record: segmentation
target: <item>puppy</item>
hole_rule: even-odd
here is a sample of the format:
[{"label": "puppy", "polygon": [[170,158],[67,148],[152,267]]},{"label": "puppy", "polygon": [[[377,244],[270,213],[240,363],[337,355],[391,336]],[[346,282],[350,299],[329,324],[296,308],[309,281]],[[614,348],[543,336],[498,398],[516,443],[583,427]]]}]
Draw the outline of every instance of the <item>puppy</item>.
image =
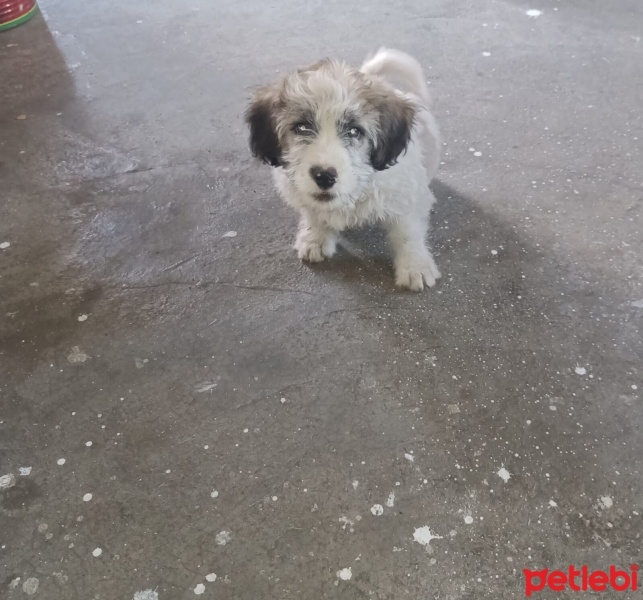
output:
[{"label": "puppy", "polygon": [[[358,70],[337,61],[323,60],[309,67],[291,73],[274,85],[258,89],[246,112],[252,154],[273,167],[275,185],[285,201],[299,211],[301,219],[295,245],[299,258],[306,261],[319,262],[335,254],[339,231],[370,222],[383,222],[393,249],[396,285],[415,291],[434,286],[441,275],[426,244],[431,206],[436,201],[428,185],[438,169],[441,143],[438,127],[429,109],[429,95],[421,67],[414,58],[397,50],[381,49]],[[394,88],[393,81],[406,87],[405,91]]]}]

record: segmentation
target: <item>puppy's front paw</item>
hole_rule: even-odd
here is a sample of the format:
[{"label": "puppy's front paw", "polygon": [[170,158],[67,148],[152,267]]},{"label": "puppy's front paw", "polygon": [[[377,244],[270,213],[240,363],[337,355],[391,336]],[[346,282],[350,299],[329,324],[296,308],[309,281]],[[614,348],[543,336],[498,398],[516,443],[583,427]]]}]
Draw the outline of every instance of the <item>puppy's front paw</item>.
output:
[{"label": "puppy's front paw", "polygon": [[323,252],[322,244],[308,243],[304,243],[302,244],[298,244],[296,247],[298,254],[299,259],[310,262],[321,262],[326,258]]},{"label": "puppy's front paw", "polygon": [[335,242],[329,240],[324,243],[314,242],[300,239],[299,238],[295,244],[295,248],[298,253],[298,257],[302,260],[309,262],[320,262],[327,258],[331,258],[335,251]]},{"label": "puppy's front paw", "polygon": [[425,285],[430,288],[434,286],[441,275],[432,258],[428,257],[421,261],[413,262],[410,261],[396,264],[395,270],[396,278],[396,286],[418,292],[423,290]]}]

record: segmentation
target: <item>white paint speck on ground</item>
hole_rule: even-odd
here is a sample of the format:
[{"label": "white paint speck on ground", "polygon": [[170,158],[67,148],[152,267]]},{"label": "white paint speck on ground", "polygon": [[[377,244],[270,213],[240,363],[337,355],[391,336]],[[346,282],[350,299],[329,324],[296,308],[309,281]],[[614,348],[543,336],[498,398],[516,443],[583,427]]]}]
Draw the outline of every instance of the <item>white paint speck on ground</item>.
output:
[{"label": "white paint speck on ground", "polygon": [[102,550],[101,548],[97,548],[93,550],[92,555],[95,557],[99,557],[101,556],[103,551]]},{"label": "white paint speck on ground", "polygon": [[509,471],[504,467],[503,467],[498,470],[497,475],[506,483],[508,482],[511,477],[511,475]]},{"label": "white paint speck on ground", "polygon": [[282,404],[286,403],[286,398],[284,397],[283,396],[280,400],[280,401]]},{"label": "white paint speck on ground", "polygon": [[599,504],[600,508],[606,510],[612,508],[613,504],[613,501],[611,497],[607,496],[602,496],[599,500]]},{"label": "white paint speck on ground", "polygon": [[353,482],[352,480],[352,486],[354,490],[358,490],[357,489],[359,485],[359,484],[358,480],[354,480]]},{"label": "white paint speck on ground", "polygon": [[494,256],[497,256],[498,255],[498,251],[496,250],[491,250],[491,254]]},{"label": "white paint speck on ground", "polygon": [[490,57],[491,55],[491,53],[487,51],[483,51],[485,52],[482,52],[482,56],[486,57]]},{"label": "white paint speck on ground", "polygon": [[351,579],[352,577],[352,570],[349,566],[348,568],[344,568],[340,570],[337,572],[337,576],[340,580],[347,581]]},{"label": "white paint speck on ground", "polygon": [[64,465],[66,463],[66,459],[62,458],[60,458],[57,460],[57,464],[60,466]]},{"label": "white paint speck on ground", "polygon": [[386,506],[390,508],[394,507],[395,499],[395,493],[393,492],[391,492],[388,497],[387,501],[386,502]]},{"label": "white paint speck on ground", "polygon": [[20,467],[19,470],[20,476],[28,476],[31,474],[32,468],[33,467]]},{"label": "white paint speck on ground", "polygon": [[93,496],[91,493],[86,493],[83,497],[83,501],[88,502],[92,500]]},{"label": "white paint speck on ground", "polygon": [[221,237],[226,238],[233,238],[237,236],[237,232],[233,230],[227,232]]},{"label": "white paint speck on ground", "polygon": [[428,526],[423,526],[414,530],[413,538],[415,542],[419,543],[424,546],[428,546],[433,539],[443,539],[442,537],[432,533]]},{"label": "white paint speck on ground", "polygon": [[558,506],[558,505],[553,499],[549,501],[549,506],[552,508],[557,508]]},{"label": "white paint speck on ground", "polygon": [[39,579],[32,577],[26,580],[23,584],[22,588],[25,593],[29,595],[33,595],[37,592],[39,585]]},{"label": "white paint speck on ground", "polygon": [[474,520],[472,516],[468,515],[464,518],[465,525],[466,524],[472,524]]},{"label": "white paint speck on ground", "polygon": [[215,538],[215,542],[219,545],[225,545],[229,542],[231,541],[231,533],[228,531],[224,530],[219,533]]},{"label": "white paint speck on ground", "polygon": [[71,351],[67,358],[68,362],[72,364],[84,363],[89,357],[86,353],[80,351],[79,346],[74,346]]},{"label": "white paint speck on ground", "polygon": [[210,573],[206,575],[205,579],[209,582],[215,582],[217,578],[217,575],[214,573]]},{"label": "white paint speck on ground", "polygon": [[0,243],[0,249],[5,249],[11,246],[10,242],[5,241],[5,242]]},{"label": "white paint speck on ground", "polygon": [[200,583],[201,584],[197,584],[193,591],[195,595],[201,595],[205,592],[205,588],[206,589],[204,584]]},{"label": "white paint speck on ground", "polygon": [[476,157],[480,157],[482,156],[482,152],[478,151],[476,151],[472,154]]},{"label": "white paint speck on ground", "polygon": [[543,14],[541,10],[535,9],[528,9],[525,14],[529,17],[533,19],[538,17],[542,15]]},{"label": "white paint speck on ground", "polygon": [[587,372],[586,368],[580,366],[576,366],[575,371],[576,374],[581,375],[585,375]]},{"label": "white paint speck on ground", "polygon": [[376,504],[372,506],[370,510],[373,515],[376,516],[380,516],[382,515],[384,511],[383,507],[379,504]]},{"label": "white paint speck on ground", "polygon": [[404,458],[411,462],[414,462],[414,456],[412,454],[406,453],[405,452]]},{"label": "white paint speck on ground", "polygon": [[82,314],[78,316],[78,320],[79,322],[83,322],[87,320],[88,316],[89,315],[83,314]]},{"label": "white paint speck on ground", "polygon": [[217,387],[217,383],[211,382],[204,382],[195,386],[195,392],[198,393],[204,393],[212,390]]},{"label": "white paint speck on ground", "polygon": [[354,522],[345,516],[343,516],[339,518],[339,522],[342,523],[342,530],[346,530],[347,526],[348,527],[350,532],[354,532]]},{"label": "white paint speck on ground", "polygon": [[68,580],[68,576],[65,575],[61,572],[52,572],[52,575],[55,577],[59,584],[65,584]]},{"label": "white paint speck on ground", "polygon": [[133,600],[160,600],[157,592],[151,589],[140,591],[135,593]]},{"label": "white paint speck on ground", "polygon": [[15,485],[16,481],[15,475],[11,473],[0,476],[0,490],[11,488]]},{"label": "white paint speck on ground", "polygon": [[91,447],[93,443],[92,441],[88,441],[84,444],[88,447]]},{"label": "white paint speck on ground", "polygon": [[214,490],[216,491],[212,491],[210,495],[212,499],[213,498],[217,498],[219,495],[218,491]]}]

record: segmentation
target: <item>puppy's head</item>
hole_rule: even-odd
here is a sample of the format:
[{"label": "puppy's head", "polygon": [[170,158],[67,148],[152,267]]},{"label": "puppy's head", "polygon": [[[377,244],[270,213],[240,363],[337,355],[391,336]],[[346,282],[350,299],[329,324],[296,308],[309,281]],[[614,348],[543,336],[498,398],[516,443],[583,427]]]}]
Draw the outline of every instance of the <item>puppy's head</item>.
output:
[{"label": "puppy's head", "polygon": [[272,86],[262,88],[257,91],[246,113],[246,120],[250,127],[250,144],[253,154],[271,166],[283,168],[290,184],[303,204],[336,208],[353,204],[367,185],[372,175],[393,165],[409,143],[416,110],[415,104],[381,80],[371,78],[341,63],[325,60],[305,69],[296,71]]}]

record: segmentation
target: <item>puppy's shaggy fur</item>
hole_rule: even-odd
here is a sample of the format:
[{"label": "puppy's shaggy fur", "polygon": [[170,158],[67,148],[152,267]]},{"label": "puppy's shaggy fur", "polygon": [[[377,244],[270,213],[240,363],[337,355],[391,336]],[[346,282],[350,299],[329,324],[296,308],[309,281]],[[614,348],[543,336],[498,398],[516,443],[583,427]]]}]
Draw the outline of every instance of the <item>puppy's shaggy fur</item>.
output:
[{"label": "puppy's shaggy fur", "polygon": [[[290,74],[276,84],[258,89],[245,114],[250,128],[250,144],[253,154],[273,167],[276,186],[285,201],[300,212],[301,220],[295,246],[301,260],[317,262],[334,255],[339,232],[349,227],[380,220],[385,226],[394,252],[396,285],[416,291],[433,286],[440,275],[426,242],[430,211],[435,199],[428,186],[438,168],[440,152],[439,130],[428,107],[429,97],[422,70],[415,59],[399,51],[382,49],[357,70],[337,61],[325,60]],[[393,80],[403,85],[405,92],[393,87]]]}]

